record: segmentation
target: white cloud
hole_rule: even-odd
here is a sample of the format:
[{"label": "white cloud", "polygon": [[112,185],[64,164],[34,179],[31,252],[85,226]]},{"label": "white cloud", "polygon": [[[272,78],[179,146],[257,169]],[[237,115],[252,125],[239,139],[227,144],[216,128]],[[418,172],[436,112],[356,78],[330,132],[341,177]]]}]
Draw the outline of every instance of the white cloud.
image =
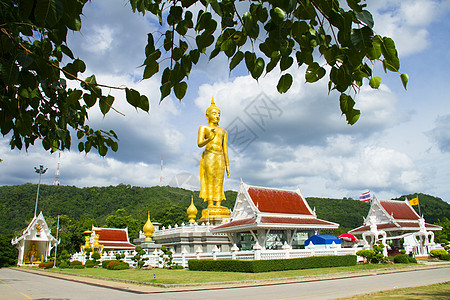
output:
[{"label": "white cloud", "polygon": [[89,33],[85,35],[86,42],[84,44],[86,50],[90,52],[103,54],[107,50],[109,50],[113,41],[114,29],[108,27],[105,25],[100,27],[95,25]]},{"label": "white cloud", "polygon": [[417,0],[406,0],[404,1],[393,0],[389,1],[373,1],[368,3],[368,10],[372,12],[375,20],[375,32],[383,36],[389,36],[395,40],[400,57],[404,57],[411,54],[418,53],[430,46],[430,26],[448,13],[450,8],[449,1]]},{"label": "white cloud", "polygon": [[441,116],[436,119],[435,124],[436,122],[436,127],[434,128],[430,131],[428,133],[430,137],[438,146],[441,151],[446,152],[450,152],[450,115],[444,115],[446,116]]}]

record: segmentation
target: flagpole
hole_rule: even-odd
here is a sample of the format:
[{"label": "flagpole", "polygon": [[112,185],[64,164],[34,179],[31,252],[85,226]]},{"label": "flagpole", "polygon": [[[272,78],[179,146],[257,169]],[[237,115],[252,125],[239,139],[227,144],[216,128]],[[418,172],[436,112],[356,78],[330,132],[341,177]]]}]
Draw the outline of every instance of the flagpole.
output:
[{"label": "flagpole", "polygon": [[420,202],[418,196],[419,195],[416,195],[418,200],[418,204],[419,216],[423,216],[421,214],[420,206]]}]

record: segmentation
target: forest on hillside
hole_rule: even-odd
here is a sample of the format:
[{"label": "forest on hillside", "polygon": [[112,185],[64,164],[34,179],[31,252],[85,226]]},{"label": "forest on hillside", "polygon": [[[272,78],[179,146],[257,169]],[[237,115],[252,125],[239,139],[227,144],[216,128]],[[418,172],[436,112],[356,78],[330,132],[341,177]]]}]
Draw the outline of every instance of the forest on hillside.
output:
[{"label": "forest on hillside", "polygon": [[[38,212],[42,211],[52,233],[56,232],[57,217],[60,216],[60,236],[62,241],[59,249],[65,249],[72,253],[78,251],[79,247],[83,242],[83,232],[91,229],[92,225],[101,227],[122,228],[128,227],[130,239],[137,238],[139,233],[147,219],[147,213],[150,213],[152,222],[158,222],[165,226],[184,223],[188,222],[186,211],[192,197],[199,212],[196,217],[200,217],[201,210],[206,207],[206,203],[198,197],[199,192],[166,186],[138,187],[122,184],[117,186],[80,188],[73,186],[40,185]],[[33,217],[37,188],[37,184],[25,184],[14,186],[0,186],[0,238],[5,241],[21,234]],[[332,233],[337,235],[363,224],[363,219],[367,214],[370,206],[369,202],[363,203],[349,198],[335,199],[308,197],[307,200],[311,208],[315,209],[319,218],[341,224],[340,228]],[[450,219],[450,204],[436,197],[419,193],[421,212],[429,224],[438,222],[442,226],[445,219]],[[226,191],[226,200],[221,203],[225,206],[233,209],[237,191]],[[403,195],[397,199],[414,199],[415,195]]]}]

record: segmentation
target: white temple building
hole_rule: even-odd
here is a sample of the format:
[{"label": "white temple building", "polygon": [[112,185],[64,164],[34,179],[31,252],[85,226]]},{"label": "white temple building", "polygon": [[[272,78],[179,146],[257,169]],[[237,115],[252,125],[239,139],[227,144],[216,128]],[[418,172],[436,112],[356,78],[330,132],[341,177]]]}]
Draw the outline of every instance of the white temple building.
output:
[{"label": "white temple building", "polygon": [[241,181],[240,186],[233,211],[231,217],[231,221],[211,229],[211,233],[226,233],[232,244],[241,250],[259,249],[266,250],[275,250],[284,248],[297,249],[304,248],[304,242],[313,235],[319,233],[321,229],[337,229],[339,224],[323,220],[317,218],[315,211],[311,209],[299,188],[294,191],[253,186],[248,185]]},{"label": "white temple building", "polygon": [[52,235],[41,211],[38,216],[35,216],[25,230],[23,231],[22,236],[14,238],[11,242],[11,244],[16,246],[19,251],[17,265],[21,266],[26,265],[33,265],[45,262],[50,255],[51,250],[58,242]]},{"label": "white temple building", "polygon": [[417,257],[427,257],[432,249],[438,247],[434,241],[434,231],[442,230],[442,227],[435,225],[426,223],[422,215],[420,217],[412,207],[407,199],[403,201],[393,200],[379,200],[374,196],[367,217],[364,221],[364,225],[349,231],[350,234],[358,235],[362,235],[364,248],[371,248],[375,242],[380,241],[385,245],[385,255],[389,254],[393,256],[398,253],[398,248],[404,248],[407,252],[412,254]]}]

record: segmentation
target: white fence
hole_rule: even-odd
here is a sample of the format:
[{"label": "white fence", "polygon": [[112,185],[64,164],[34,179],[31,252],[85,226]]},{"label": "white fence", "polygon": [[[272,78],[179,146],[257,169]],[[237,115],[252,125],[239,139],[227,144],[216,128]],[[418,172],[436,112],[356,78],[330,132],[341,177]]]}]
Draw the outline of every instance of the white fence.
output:
[{"label": "white fence", "polygon": [[[182,251],[182,253],[173,253],[173,263],[186,267],[188,266],[188,261],[191,259],[209,259],[218,260],[225,259],[248,260],[267,260],[274,259],[297,258],[316,256],[341,255],[356,255],[357,248],[314,249],[294,249],[272,250],[256,250],[240,251],[222,252],[217,248],[215,248],[212,253],[203,253],[200,248],[196,253],[187,253],[187,251]],[[136,264],[132,259],[136,252],[133,250],[127,250],[125,251],[111,251],[102,255],[100,261],[116,259],[115,255],[116,253],[125,254],[125,258],[122,260],[132,265]],[[162,251],[157,249],[152,252],[147,252],[143,257],[149,259],[145,261],[145,266],[158,267],[163,267],[163,264],[161,260]],[[77,253],[72,256],[72,260],[78,260],[84,263],[85,259],[81,253]]]}]

